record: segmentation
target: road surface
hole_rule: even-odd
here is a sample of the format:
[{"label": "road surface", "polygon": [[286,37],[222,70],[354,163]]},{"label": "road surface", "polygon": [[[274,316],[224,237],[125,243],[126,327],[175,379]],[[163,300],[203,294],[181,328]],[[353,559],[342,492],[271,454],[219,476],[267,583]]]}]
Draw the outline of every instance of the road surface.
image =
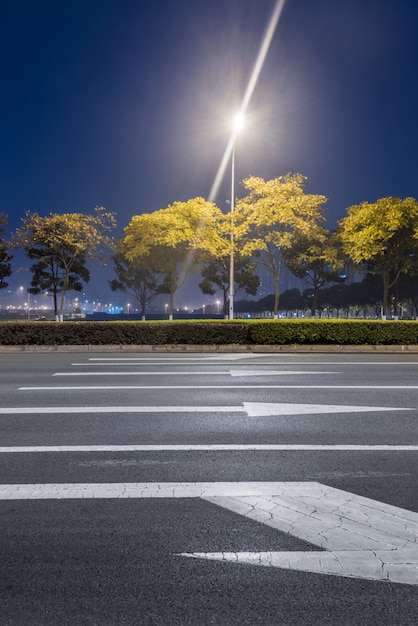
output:
[{"label": "road surface", "polygon": [[337,354],[37,353],[0,353],[0,525],[0,590],[2,626],[49,625],[272,625],[280,624],[399,625],[418,623],[418,354]]}]

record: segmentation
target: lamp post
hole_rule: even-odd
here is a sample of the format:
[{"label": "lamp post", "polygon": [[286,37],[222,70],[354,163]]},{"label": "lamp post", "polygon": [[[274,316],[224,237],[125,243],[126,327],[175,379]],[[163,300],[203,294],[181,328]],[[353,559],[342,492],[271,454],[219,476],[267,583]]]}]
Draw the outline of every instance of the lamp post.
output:
[{"label": "lamp post", "polygon": [[235,206],[235,148],[236,138],[243,124],[243,116],[241,113],[237,113],[234,118],[233,123],[232,149],[231,160],[231,199],[230,203],[231,223],[231,233],[230,237],[231,247],[230,258],[229,303],[229,318],[231,321],[234,317],[234,253],[233,214]]}]

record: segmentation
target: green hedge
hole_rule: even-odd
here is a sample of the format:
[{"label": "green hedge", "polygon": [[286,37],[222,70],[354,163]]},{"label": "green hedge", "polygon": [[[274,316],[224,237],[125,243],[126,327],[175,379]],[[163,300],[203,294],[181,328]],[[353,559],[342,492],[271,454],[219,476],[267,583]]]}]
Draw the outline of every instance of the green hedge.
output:
[{"label": "green hedge", "polygon": [[298,344],[319,345],[404,345],[418,344],[418,322],[411,322],[347,320],[285,320],[267,321],[261,320],[253,322],[250,332],[251,339],[249,343],[260,345],[275,345]]},{"label": "green hedge", "polygon": [[6,322],[0,323],[0,345],[148,345],[181,344],[220,345],[226,343],[243,344],[247,343],[248,331],[247,325],[243,323],[228,323],[223,321],[217,322],[172,321],[154,322],[132,321],[92,322],[59,322]]},{"label": "green hedge", "polygon": [[289,345],[293,344],[312,345],[405,345],[418,344],[418,322],[414,321],[315,320],[275,320],[172,321],[123,321],[101,322],[95,321],[59,322],[0,322],[0,345],[6,346],[39,345],[183,345]]}]

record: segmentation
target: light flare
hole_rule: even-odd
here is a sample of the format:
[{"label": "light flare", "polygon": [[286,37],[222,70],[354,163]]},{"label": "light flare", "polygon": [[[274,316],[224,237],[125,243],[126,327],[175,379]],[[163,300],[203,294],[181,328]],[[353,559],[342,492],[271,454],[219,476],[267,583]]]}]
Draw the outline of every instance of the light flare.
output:
[{"label": "light flare", "polygon": [[[255,64],[240,107],[236,115],[235,120],[244,118],[246,112],[260,75],[263,65],[269,49],[281,14],[286,0],[278,0],[271,17],[260,47]],[[208,197],[209,202],[213,202],[217,194],[228,163],[230,159],[238,130],[235,125],[228,143]]]},{"label": "light flare", "polygon": [[[208,199],[208,203],[214,203],[217,195],[228,164],[231,158],[237,136],[245,118],[245,114],[256,86],[259,77],[270,46],[281,14],[286,0],[277,0],[276,4],[269,22],[260,47],[241,105],[234,117],[234,122],[230,138],[221,161],[219,168],[211,188]],[[187,276],[193,260],[193,251],[190,251],[185,260],[180,271],[180,281],[183,282]]]}]

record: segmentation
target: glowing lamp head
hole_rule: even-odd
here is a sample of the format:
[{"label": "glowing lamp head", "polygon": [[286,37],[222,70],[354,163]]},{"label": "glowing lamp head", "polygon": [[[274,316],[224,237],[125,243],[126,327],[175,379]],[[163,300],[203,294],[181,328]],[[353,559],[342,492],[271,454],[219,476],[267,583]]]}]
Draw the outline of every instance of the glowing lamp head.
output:
[{"label": "glowing lamp head", "polygon": [[234,116],[233,121],[233,130],[236,135],[242,128],[244,124],[244,117],[242,113],[238,113]]}]

